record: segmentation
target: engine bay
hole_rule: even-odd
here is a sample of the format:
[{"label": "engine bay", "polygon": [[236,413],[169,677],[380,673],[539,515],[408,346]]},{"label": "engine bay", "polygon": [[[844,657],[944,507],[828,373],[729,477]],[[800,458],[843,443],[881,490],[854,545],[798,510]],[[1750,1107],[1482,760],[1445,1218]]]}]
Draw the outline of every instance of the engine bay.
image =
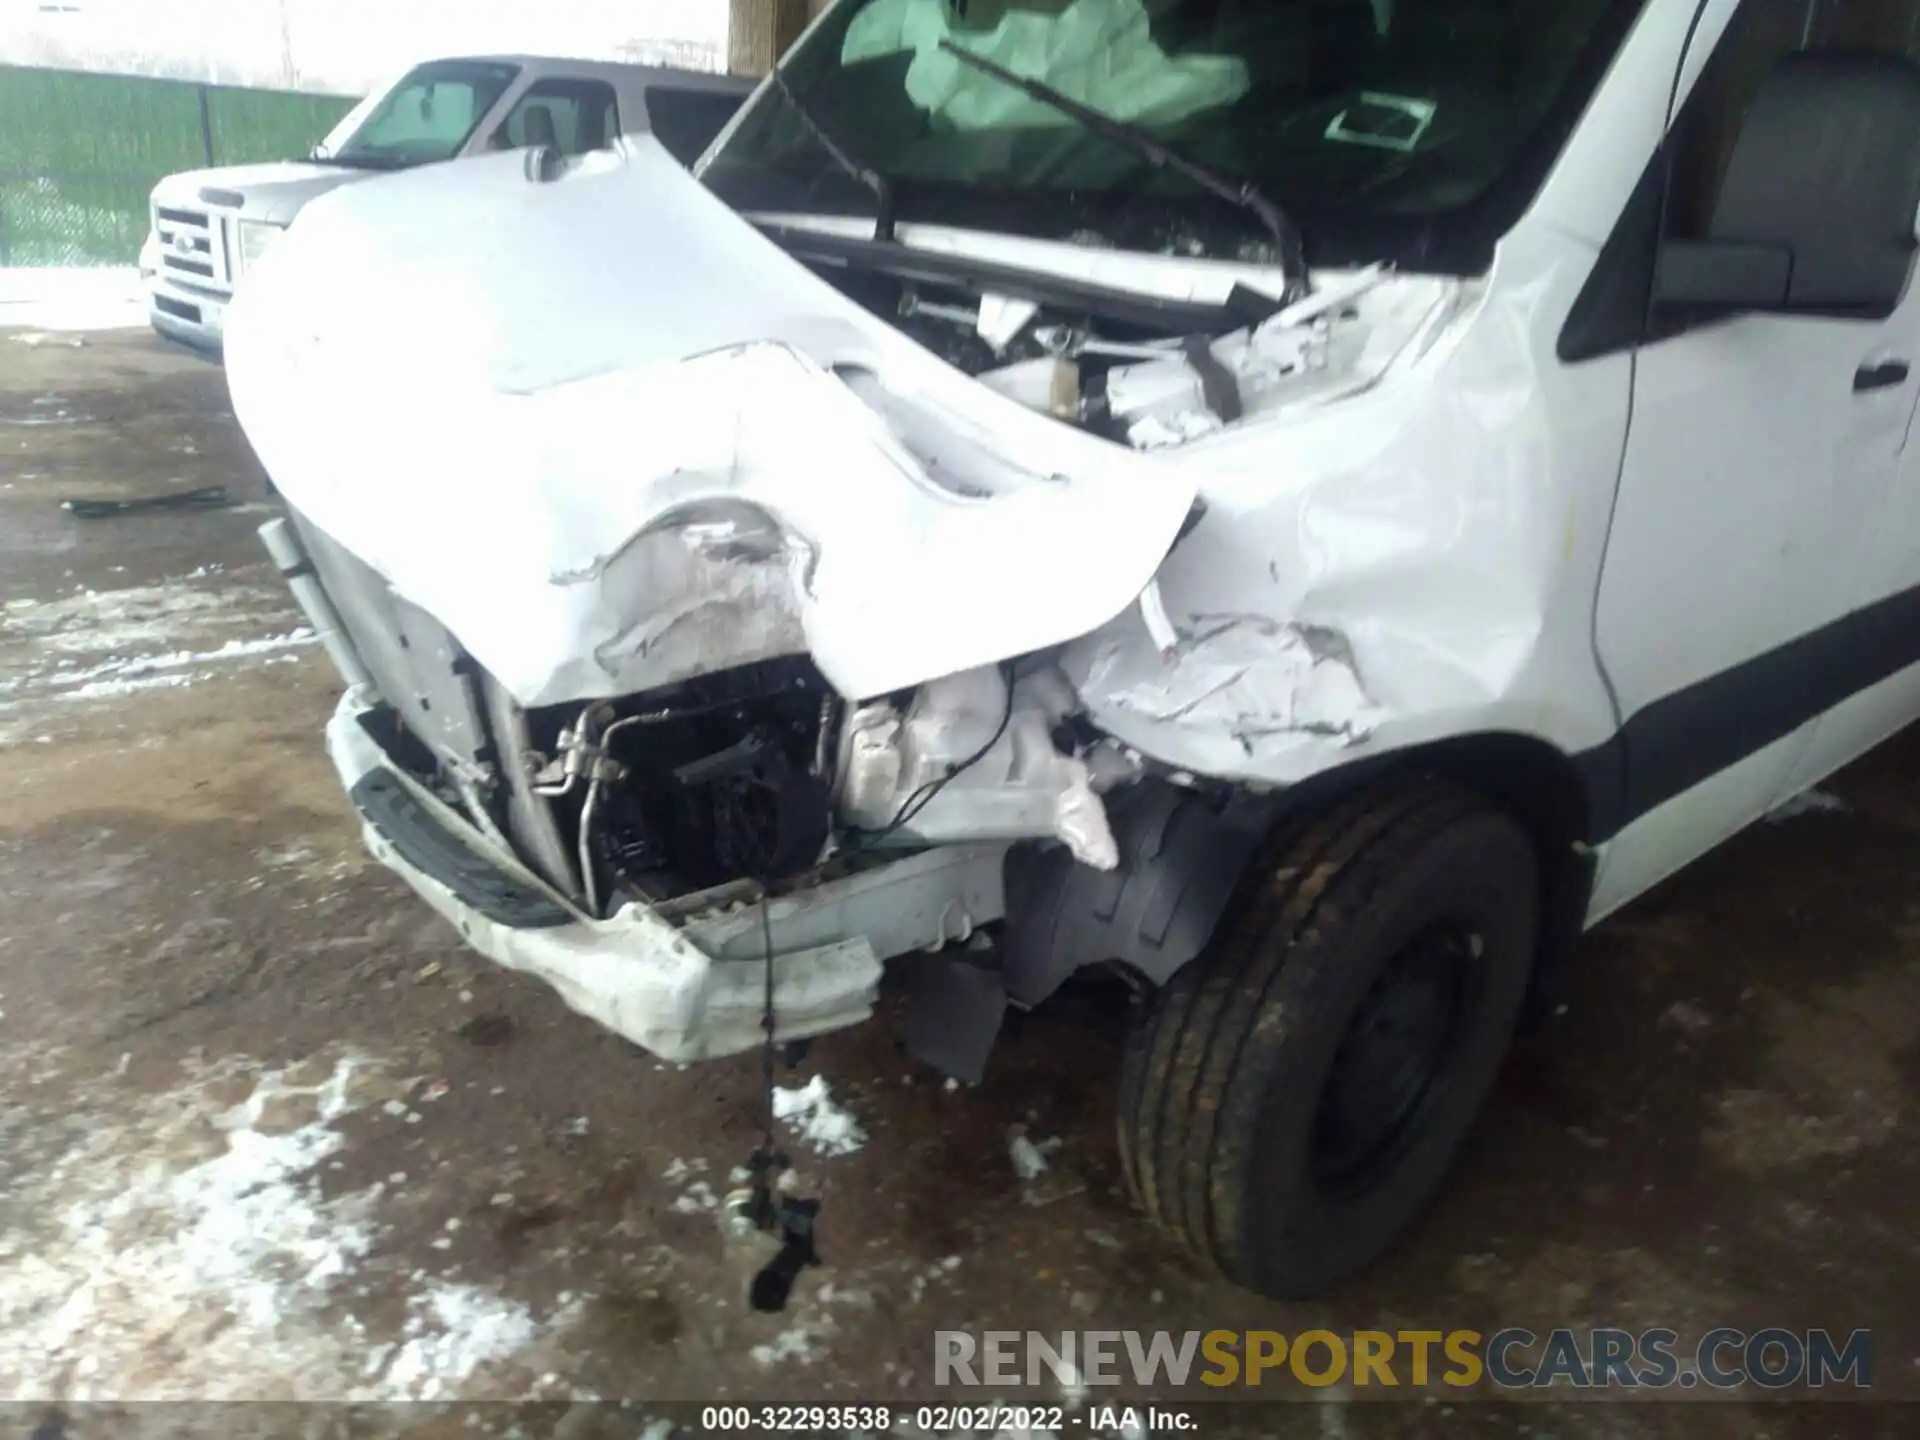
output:
[{"label": "engine bay", "polygon": [[[1057,669],[1040,662],[968,672],[849,709],[808,661],[797,657],[741,667],[629,700],[548,709],[525,716],[529,748],[503,780],[541,803],[574,861],[581,899],[591,914],[607,914],[622,897],[657,906],[746,881],[771,889],[803,876],[862,868],[916,848],[969,841],[1052,838],[1100,869],[1118,858],[1095,783],[1104,788],[1130,772],[1131,761],[1076,718],[1074,696]],[[508,795],[498,795],[482,823],[513,828]]]},{"label": "engine bay", "polygon": [[1237,282],[1221,304],[1167,299],[977,262],[962,262],[888,243],[855,240],[770,225],[766,233],[845,295],[966,375],[1035,410],[1132,449],[1152,450],[1188,442],[1339,378],[1358,356],[1358,301],[1385,276],[1376,266],[1289,305],[1256,287]]}]

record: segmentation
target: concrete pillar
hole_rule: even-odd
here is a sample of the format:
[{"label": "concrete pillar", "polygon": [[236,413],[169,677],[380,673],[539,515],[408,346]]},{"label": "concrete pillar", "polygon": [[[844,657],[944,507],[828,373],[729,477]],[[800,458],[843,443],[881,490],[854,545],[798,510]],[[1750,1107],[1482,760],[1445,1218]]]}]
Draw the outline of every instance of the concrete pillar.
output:
[{"label": "concrete pillar", "polygon": [[764,75],[804,28],[810,16],[809,0],[730,0],[728,41],[729,69],[736,74]]}]

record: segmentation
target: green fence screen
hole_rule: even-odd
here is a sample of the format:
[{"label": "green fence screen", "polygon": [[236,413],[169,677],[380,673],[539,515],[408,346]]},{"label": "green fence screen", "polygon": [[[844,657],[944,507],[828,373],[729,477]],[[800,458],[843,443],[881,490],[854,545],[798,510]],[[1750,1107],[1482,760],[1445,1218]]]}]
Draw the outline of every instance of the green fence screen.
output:
[{"label": "green fence screen", "polygon": [[350,98],[204,85],[187,82],[0,65],[0,266],[132,265],[148,228],[148,198],[155,181],[167,174],[206,166],[298,157],[308,152],[352,105]]}]

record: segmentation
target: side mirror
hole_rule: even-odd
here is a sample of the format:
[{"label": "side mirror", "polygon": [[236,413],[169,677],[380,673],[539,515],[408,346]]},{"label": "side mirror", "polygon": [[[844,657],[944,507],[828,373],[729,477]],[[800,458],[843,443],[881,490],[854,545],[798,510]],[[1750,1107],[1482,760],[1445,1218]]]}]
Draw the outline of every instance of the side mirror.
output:
[{"label": "side mirror", "polygon": [[1669,240],[1660,245],[1653,282],[1653,302],[1660,308],[1685,312],[1696,319],[1713,315],[1787,308],[1793,260],[1792,252],[1783,245],[1710,240],[1700,241]]},{"label": "side mirror", "polygon": [[1905,57],[1859,53],[1802,52],[1782,60],[1761,87],[1738,133],[1704,242],[1663,244],[1656,270],[1655,302],[1880,318],[1890,314],[1906,289],[1915,250],[1916,213],[1920,213],[1920,66]]}]

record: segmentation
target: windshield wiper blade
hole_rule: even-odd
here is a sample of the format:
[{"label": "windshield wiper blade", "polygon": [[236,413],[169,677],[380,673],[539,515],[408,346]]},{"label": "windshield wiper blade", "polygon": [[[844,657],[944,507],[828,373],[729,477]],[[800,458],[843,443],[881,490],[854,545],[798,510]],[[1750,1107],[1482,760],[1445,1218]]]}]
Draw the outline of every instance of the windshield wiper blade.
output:
[{"label": "windshield wiper blade", "polygon": [[402,163],[390,157],[377,157],[344,153],[323,155],[313,154],[308,157],[308,162],[342,168],[375,170],[384,171],[403,168]]},{"label": "windshield wiper blade", "polygon": [[874,239],[890,243],[895,237],[894,187],[891,181],[877,170],[855,158],[826,130],[812,110],[790,87],[781,68],[777,66],[770,72],[773,85],[810,135],[842,170],[873,193],[877,203]]},{"label": "windshield wiper blade", "polygon": [[1273,238],[1279,250],[1282,271],[1287,283],[1287,300],[1299,299],[1311,290],[1300,231],[1282,207],[1261,192],[1254,182],[1238,180],[1187,157],[1142,126],[1114,118],[1076,100],[1044,82],[1029,79],[946,38],[939,45],[963,63],[1071,117],[1095,133],[1130,148],[1155,167],[1174,171],[1209,193],[1255,215]]}]

